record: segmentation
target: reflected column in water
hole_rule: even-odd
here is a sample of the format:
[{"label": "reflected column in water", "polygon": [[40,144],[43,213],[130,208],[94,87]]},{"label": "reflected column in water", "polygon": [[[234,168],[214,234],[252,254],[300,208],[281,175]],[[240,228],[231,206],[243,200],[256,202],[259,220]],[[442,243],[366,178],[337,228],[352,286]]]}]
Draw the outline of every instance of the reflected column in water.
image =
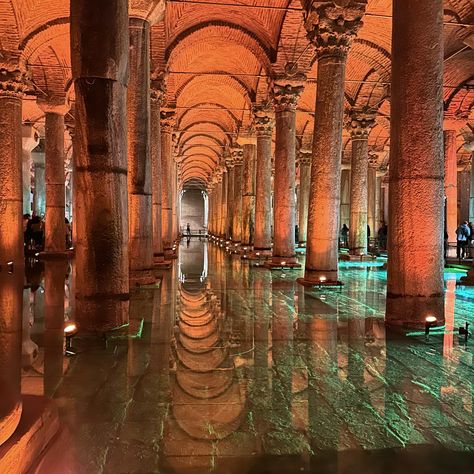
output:
[{"label": "reflected column in water", "polygon": [[24,276],[22,272],[15,271],[11,274],[2,269],[0,273],[0,389],[0,446],[9,439],[17,427],[22,413],[21,388],[21,351],[22,305],[23,301],[22,297]]}]

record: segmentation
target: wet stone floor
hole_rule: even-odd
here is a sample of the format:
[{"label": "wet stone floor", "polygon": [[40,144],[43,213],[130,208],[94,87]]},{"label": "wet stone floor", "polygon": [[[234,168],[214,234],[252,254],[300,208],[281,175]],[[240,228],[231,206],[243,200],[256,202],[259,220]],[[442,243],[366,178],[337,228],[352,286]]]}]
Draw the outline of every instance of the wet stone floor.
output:
[{"label": "wet stone floor", "polygon": [[58,301],[47,291],[65,293],[65,319],[74,319],[74,279],[70,275],[64,286],[64,269],[51,263],[29,271],[30,288],[24,290],[22,377],[22,393],[50,396],[58,406],[63,428],[34,472],[43,474],[118,473],[240,473],[474,473],[474,395],[473,338],[466,345],[456,331],[466,321],[474,322],[474,289],[456,287],[457,274],[446,274],[446,327],[426,339],[424,333],[413,333],[403,337],[387,336],[384,325],[386,272],[373,264],[342,264],[343,290],[305,290],[294,281],[303,271],[270,271],[227,254],[216,245],[195,239],[181,245],[179,258],[172,270],[165,271],[160,285],[133,290],[130,308],[132,335],[97,339],[74,337],[72,343],[76,356],[63,357],[62,327],[50,324]]}]

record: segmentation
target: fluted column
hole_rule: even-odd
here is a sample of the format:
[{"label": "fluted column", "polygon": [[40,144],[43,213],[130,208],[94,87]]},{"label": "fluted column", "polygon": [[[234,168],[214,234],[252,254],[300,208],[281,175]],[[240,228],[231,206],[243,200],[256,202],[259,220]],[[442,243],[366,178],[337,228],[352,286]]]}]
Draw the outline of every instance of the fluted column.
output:
[{"label": "fluted column", "polygon": [[233,184],[234,186],[233,204],[232,208],[233,210],[232,229],[232,237],[234,244],[240,244],[242,240],[242,199],[243,177],[243,152],[241,148],[236,148],[232,151],[232,155],[234,166],[233,170],[234,178]]},{"label": "fluted column", "polygon": [[173,186],[172,182],[173,174],[173,144],[172,137],[175,124],[175,109],[161,109],[161,161],[162,165],[161,170],[162,213],[162,233],[163,245],[165,256],[173,256],[173,252],[172,248],[173,244],[172,199]]},{"label": "fluted column", "polygon": [[[129,273],[128,240],[127,165],[127,98],[129,37],[128,0],[98,1],[70,0],[71,55],[75,95],[75,132],[73,140],[75,159],[74,174],[75,178],[74,195],[76,214],[76,317],[79,328],[89,331],[102,331],[120,326],[128,321]],[[108,27],[103,26],[106,17]]]},{"label": "fluted column", "polygon": [[329,1],[324,3],[308,0],[304,4],[308,37],[315,46],[318,63],[318,82],[314,126],[310,197],[308,223],[308,236],[305,275],[301,283],[311,285],[319,282],[322,277],[328,282],[338,281],[338,249],[340,201],[342,141],[345,76],[347,57],[352,40],[362,23],[361,18],[364,13],[366,1],[349,0],[344,7]]},{"label": "fluted column", "polygon": [[23,187],[23,214],[32,214],[31,189],[31,172],[33,164],[32,157],[32,150],[39,144],[39,135],[35,128],[31,124],[22,125],[22,165]]},{"label": "fluted column", "polygon": [[0,268],[10,261],[19,266],[24,264],[22,216],[23,205],[22,154],[22,97],[27,88],[24,82],[24,74],[18,70],[7,70],[0,67],[0,199]]},{"label": "fluted column", "polygon": [[296,259],[295,239],[296,203],[295,197],[296,169],[296,108],[299,97],[303,90],[303,86],[290,80],[282,80],[273,84],[273,97],[275,108],[276,131],[275,154],[274,201],[273,205],[274,215],[274,241],[272,257],[269,266],[299,266]]},{"label": "fluted column", "polygon": [[456,242],[456,230],[459,223],[458,220],[458,203],[457,180],[457,156],[456,133],[456,129],[448,129],[444,131],[444,151],[445,167],[444,192],[446,199],[446,230],[448,234],[448,241],[454,243]]},{"label": "fluted column", "polygon": [[350,212],[349,235],[349,255],[358,256],[366,255],[368,250],[368,234],[367,230],[368,220],[368,169],[369,171],[368,141],[369,133],[375,122],[375,117],[371,114],[363,110],[356,110],[352,109],[350,113],[348,127],[351,137],[352,149],[351,172],[351,191]]},{"label": "fluted column", "polygon": [[64,254],[66,247],[65,204],[65,170],[64,166],[65,158],[65,150],[64,141],[65,127],[64,116],[70,108],[61,101],[57,104],[50,102],[37,102],[45,114],[45,166],[46,200],[45,239],[45,253],[57,255]]},{"label": "fluted column", "polygon": [[242,203],[242,245],[245,247],[249,247],[253,245],[254,237],[255,215],[255,186],[256,182],[255,169],[256,147],[255,143],[247,143],[243,145],[243,159],[244,163],[243,174]]},{"label": "fluted column", "polygon": [[274,116],[272,111],[267,107],[254,107],[254,126],[256,131],[257,141],[256,176],[255,225],[254,248],[254,252],[260,255],[271,255],[272,189],[272,137],[274,125]]},{"label": "fluted column", "polygon": [[311,152],[304,150],[300,150],[298,156],[300,172],[300,178],[299,201],[298,203],[299,207],[299,218],[298,222],[299,232],[299,241],[298,243],[300,247],[305,247],[307,240],[307,230],[308,210],[309,202],[310,184],[311,162],[312,155]]},{"label": "fluted column", "polygon": [[151,154],[152,188],[152,214],[153,236],[153,261],[155,265],[164,262],[164,254],[162,232],[162,184],[161,131],[160,115],[163,90],[163,84],[159,81],[153,80],[151,84],[150,102]]},{"label": "fluted column", "polygon": [[[388,270],[386,316],[386,324],[399,327],[424,327],[426,316],[434,316],[439,324],[444,324],[443,243],[443,196],[444,192],[443,125],[443,0],[418,0],[410,2],[410,8],[403,2],[393,2],[390,165],[389,176]],[[424,235],[430,235],[429,246],[419,234],[419,229],[424,229]]]}]

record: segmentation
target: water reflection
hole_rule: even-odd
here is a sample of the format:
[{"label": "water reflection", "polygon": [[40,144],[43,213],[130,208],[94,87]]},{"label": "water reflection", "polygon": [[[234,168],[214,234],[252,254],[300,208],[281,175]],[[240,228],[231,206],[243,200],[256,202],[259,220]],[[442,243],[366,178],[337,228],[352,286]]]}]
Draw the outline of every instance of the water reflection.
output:
[{"label": "water reflection", "polygon": [[175,269],[163,270],[160,287],[137,288],[130,293],[130,328],[105,339],[78,336],[74,343],[79,353],[73,358],[64,357],[64,321],[74,319],[74,284],[69,265],[57,261],[27,269],[27,285],[21,275],[0,272],[0,346],[0,443],[9,438],[21,412],[20,373],[23,394],[47,395],[56,401],[63,427],[61,436],[43,459],[38,473],[112,473],[131,472],[194,473],[315,472],[368,472],[381,466],[389,455],[398,468],[410,472],[405,462],[421,462],[431,473],[444,472],[437,461],[441,455],[456,472],[469,472],[468,454],[474,450],[472,344],[462,345],[454,329],[474,310],[474,298],[459,293],[453,282],[448,282],[446,313],[448,325],[445,332],[425,340],[423,333],[397,339],[386,336],[383,321],[385,273],[347,267],[344,291],[307,290],[295,284],[295,274],[265,270],[224,252],[220,247],[193,239],[182,247]]}]

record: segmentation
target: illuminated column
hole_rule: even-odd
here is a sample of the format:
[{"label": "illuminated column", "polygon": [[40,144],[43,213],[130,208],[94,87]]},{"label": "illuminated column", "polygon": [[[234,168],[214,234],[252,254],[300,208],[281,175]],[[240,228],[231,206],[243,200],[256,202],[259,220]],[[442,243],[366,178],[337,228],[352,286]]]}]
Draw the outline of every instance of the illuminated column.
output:
[{"label": "illuminated column", "polygon": [[313,158],[312,163],[305,276],[301,283],[312,285],[319,282],[321,277],[329,282],[338,280],[338,249],[341,173],[342,138],[345,79],[347,57],[353,38],[362,24],[361,19],[365,11],[366,1],[348,0],[343,7],[330,2],[322,3],[312,0],[305,1],[307,36],[315,46],[318,63],[317,72],[318,81],[313,141]]},{"label": "illuminated column", "polygon": [[172,191],[171,198],[172,220],[172,238],[173,244],[177,240],[178,236],[178,199],[177,170],[178,165],[173,155],[172,168]]},{"label": "illuminated column", "polygon": [[153,231],[152,208],[152,177],[150,143],[150,23],[144,19],[131,17],[129,21],[130,45],[129,65],[130,77],[127,94],[128,134],[128,195],[129,217],[129,244],[130,284],[151,284],[155,279],[152,272],[153,260]]},{"label": "illuminated column", "polygon": [[256,131],[257,141],[256,176],[255,224],[254,251],[262,255],[271,255],[272,191],[272,137],[274,125],[274,119],[273,112],[268,108],[257,106],[253,108],[254,116],[254,127]]},{"label": "illuminated column", "polygon": [[456,230],[458,225],[457,206],[458,197],[457,194],[457,161],[456,138],[456,130],[452,129],[448,129],[443,132],[444,140],[445,176],[444,179],[444,192],[446,199],[446,227],[449,242],[456,242]]},{"label": "illuminated column", "polygon": [[[443,124],[443,0],[416,0],[407,10],[405,2],[393,2],[391,121],[389,184],[388,265],[386,324],[399,327],[424,327],[426,316],[431,315],[437,318],[437,324],[444,324],[443,243],[443,197],[444,193]],[[425,235],[431,235],[430,246],[419,237],[419,229],[424,229]]]},{"label": "illuminated column", "polygon": [[[45,182],[45,157],[44,150],[39,150],[32,153],[33,165],[34,180],[33,203],[33,213],[39,216],[44,215],[45,213],[46,185]],[[40,146],[44,144],[44,140],[40,140]]]},{"label": "illuminated column", "polygon": [[341,172],[341,195],[340,214],[340,218],[339,229],[345,224],[349,227],[350,211],[350,165],[343,162]]},{"label": "illuminated column", "polygon": [[256,181],[255,169],[256,147],[255,143],[247,143],[243,145],[243,156],[244,166],[243,173],[242,204],[242,245],[246,247],[252,246],[254,239],[255,215],[255,187]]},{"label": "illuminated column", "polygon": [[223,174],[222,169],[219,168],[217,175],[218,184],[217,185],[217,193],[216,210],[217,214],[216,227],[216,236],[221,236],[221,227],[223,216],[223,206],[222,204],[224,195],[223,192]]},{"label": "illuminated column", "polygon": [[470,180],[469,206],[469,221],[474,223],[474,136],[471,142],[465,144],[464,147],[467,151],[471,152]]},{"label": "illuminated column", "polygon": [[45,170],[46,192],[45,238],[45,252],[48,254],[64,254],[66,247],[65,204],[65,171],[64,167],[65,157],[65,148],[64,144],[65,126],[64,117],[70,107],[62,102],[55,104],[50,102],[46,103],[42,102],[37,103],[45,113]]},{"label": "illuminated column", "polygon": [[289,81],[275,82],[273,86],[273,98],[275,106],[276,133],[275,156],[274,199],[273,203],[274,217],[274,243],[272,257],[270,265],[280,266],[283,261],[285,266],[299,266],[296,259],[295,246],[295,228],[296,210],[295,193],[296,171],[296,108],[299,97],[303,90],[302,83]]},{"label": "illuminated column", "polygon": [[304,150],[300,150],[298,154],[300,173],[299,211],[299,241],[298,243],[300,247],[305,247],[307,239],[307,229],[308,211],[310,187],[311,153],[311,152]]},{"label": "illuminated column", "polygon": [[[21,388],[22,310],[23,298],[23,283],[24,277],[23,272],[16,269],[12,272],[0,271],[0,345],[1,349],[0,366],[0,446],[10,438],[18,426],[22,411]],[[21,157],[21,143],[19,143],[18,156]],[[19,169],[21,169],[21,161],[18,159]],[[2,96],[0,96],[0,107],[2,104]]]},{"label": "illuminated column", "polygon": [[[127,170],[127,93],[129,44],[128,11],[128,0],[105,1],[71,0],[71,53],[75,95],[74,174],[75,178],[74,195],[76,213],[75,218],[77,239],[76,244],[76,314],[78,327],[87,331],[103,331],[120,326],[128,321],[129,272],[128,239]],[[104,18],[108,20],[104,28]]]},{"label": "illuminated column", "polygon": [[368,237],[367,233],[368,217],[368,139],[370,131],[376,121],[374,115],[362,110],[356,110],[352,109],[350,113],[348,127],[351,135],[352,149],[351,174],[351,193],[350,212],[349,235],[349,254],[356,256],[367,255],[367,244]]},{"label": "illuminated column", "polygon": [[470,182],[471,179],[469,167],[465,165],[457,169],[457,183],[458,205],[458,218],[459,222],[469,221],[469,204]]},{"label": "illuminated column", "polygon": [[234,166],[233,170],[234,178],[234,183],[233,181],[234,189],[233,204],[232,208],[233,212],[232,227],[232,237],[234,244],[240,244],[242,240],[242,200],[243,178],[243,151],[239,148],[234,148],[232,151],[232,155]]},{"label": "illuminated column", "polygon": [[172,257],[174,253],[172,249],[173,242],[172,205],[172,197],[173,187],[172,183],[173,173],[173,144],[172,137],[175,124],[175,109],[161,109],[161,161],[162,165],[161,172],[162,212],[162,237],[165,256]]},{"label": "illuminated column", "polygon": [[32,214],[31,197],[31,171],[33,163],[32,158],[32,150],[39,144],[39,136],[36,130],[33,126],[28,124],[22,126],[22,165],[23,187],[23,214]]},{"label": "illuminated column", "polygon": [[152,196],[152,212],[153,234],[153,263],[158,264],[164,262],[164,255],[162,233],[162,193],[161,189],[162,183],[161,138],[160,110],[163,93],[163,84],[159,81],[153,80],[151,84],[150,107],[151,148]]},{"label": "illuminated column", "polygon": [[368,177],[367,184],[368,194],[367,198],[368,200],[368,224],[371,233],[371,237],[376,237],[378,227],[376,210],[377,192],[377,178],[376,173],[377,159],[377,155],[371,154],[369,157]]},{"label": "illuminated column", "polygon": [[227,200],[227,212],[226,231],[226,235],[227,239],[232,239],[233,214],[234,194],[234,164],[232,156],[227,156],[225,160],[226,165],[228,172]]},{"label": "illuminated column", "polygon": [[219,234],[221,238],[225,238],[226,236],[227,211],[228,203],[227,199],[228,197],[228,181],[229,173],[227,167],[223,165],[222,184],[222,191],[221,214],[221,221],[220,225]]},{"label": "illuminated column", "polygon": [[26,89],[23,73],[18,70],[7,70],[0,67],[0,199],[0,268],[8,262],[12,262],[16,265],[24,265],[22,216],[23,205],[22,154],[22,97]]}]

